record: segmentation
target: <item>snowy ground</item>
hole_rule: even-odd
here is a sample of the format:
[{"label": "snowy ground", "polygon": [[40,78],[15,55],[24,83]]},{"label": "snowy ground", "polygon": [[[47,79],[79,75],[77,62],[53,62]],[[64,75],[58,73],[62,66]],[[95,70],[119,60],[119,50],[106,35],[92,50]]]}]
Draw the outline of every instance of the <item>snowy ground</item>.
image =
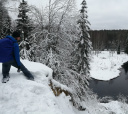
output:
[{"label": "snowy ground", "polygon": [[128,61],[128,55],[124,54],[124,53],[117,55],[117,53],[116,52],[112,54],[107,51],[104,51],[102,52],[97,55],[93,54],[92,62],[91,63],[91,69],[90,74],[91,72],[91,77],[92,77],[99,80],[109,80],[114,78],[118,76],[119,76],[120,71],[118,70],[120,69],[122,64]]},{"label": "snowy ground", "polygon": [[[128,105],[125,103],[120,102],[116,101],[112,101],[109,103],[99,103],[99,101],[95,98],[91,99],[86,102],[86,110],[84,111],[79,111],[75,109],[69,101],[70,97],[68,97],[63,94],[62,93],[59,97],[55,97],[52,91],[48,85],[49,83],[49,79],[51,79],[52,71],[51,69],[44,65],[43,64],[30,62],[26,60],[22,60],[23,64],[32,72],[35,77],[35,81],[30,81],[25,78],[22,73],[16,73],[17,69],[16,69],[12,66],[10,73],[10,80],[8,83],[4,84],[0,82],[0,114],[128,114]],[[108,79],[115,77],[120,72],[116,69],[120,68],[120,65],[126,60],[127,56],[123,54],[118,56],[115,53],[113,57],[109,57],[108,52],[104,52],[95,57],[94,55],[94,58],[91,64],[92,68],[91,73],[94,78],[103,79],[107,79],[102,77],[104,75],[106,78],[110,74],[112,73],[111,77],[107,78]],[[2,78],[1,69],[0,71],[0,81]],[[0,70],[2,64],[0,62]],[[107,73],[109,71],[110,73],[106,75],[106,71]],[[116,63],[116,66],[111,64]],[[93,74],[97,74],[98,71],[99,75],[95,75]],[[116,73],[113,72],[114,69]],[[99,72],[102,71],[102,73]]]},{"label": "snowy ground", "polygon": [[[69,97],[67,97],[63,94],[62,93],[59,97],[55,97],[52,91],[48,85],[49,83],[49,77],[51,77],[52,70],[46,66],[41,64],[37,63],[30,62],[25,60],[23,63],[31,72],[32,70],[33,75],[35,75],[35,80],[37,81],[30,81],[25,78],[22,73],[17,73],[17,68],[16,70],[13,66],[11,69],[10,74],[10,81],[7,83],[6,84],[0,83],[0,114],[66,114],[74,114],[72,105],[71,105],[69,101]],[[0,71],[0,80],[2,79],[1,70]],[[1,63],[0,65],[0,70],[1,68]]]}]

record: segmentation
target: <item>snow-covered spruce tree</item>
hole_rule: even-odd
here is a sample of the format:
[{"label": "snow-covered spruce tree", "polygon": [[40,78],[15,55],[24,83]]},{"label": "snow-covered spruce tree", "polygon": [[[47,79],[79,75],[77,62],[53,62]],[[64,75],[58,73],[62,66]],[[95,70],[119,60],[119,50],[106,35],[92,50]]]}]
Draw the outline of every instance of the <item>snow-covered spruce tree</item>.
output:
[{"label": "snow-covered spruce tree", "polygon": [[22,0],[22,1],[19,6],[18,11],[19,9],[18,19],[16,20],[17,22],[17,30],[20,30],[22,34],[22,40],[20,44],[21,50],[20,52],[22,60],[23,59],[30,59],[29,55],[29,51],[28,51],[30,47],[30,42],[29,44],[30,37],[29,37],[33,27],[32,26],[31,22],[29,16],[28,18],[29,7],[26,1],[24,0]]},{"label": "snow-covered spruce tree", "polygon": [[90,36],[88,32],[90,30],[89,25],[90,24],[88,20],[86,19],[88,18],[87,13],[87,9],[86,2],[87,1],[83,0],[82,5],[82,9],[80,10],[81,16],[79,20],[78,21],[80,32],[80,39],[78,39],[78,46],[76,50],[77,55],[78,59],[77,64],[78,68],[77,66],[78,69],[77,70],[82,76],[83,74],[84,79],[83,77],[84,80],[88,80],[88,78],[90,74],[89,70],[90,70],[89,64],[90,60],[90,56],[92,47],[91,44],[92,44],[90,40]]},{"label": "snow-covered spruce tree", "polygon": [[9,16],[7,9],[6,10],[5,5],[6,1],[2,0],[0,2],[0,34],[1,38],[5,37],[6,35],[10,35],[11,31],[11,18]]},{"label": "snow-covered spruce tree", "polygon": [[89,65],[91,52],[92,47],[91,45],[90,36],[88,32],[90,30],[89,25],[90,24],[88,20],[86,19],[88,18],[87,13],[87,5],[85,0],[83,0],[82,5],[82,7],[80,11],[80,19],[78,20],[79,28],[79,39],[77,39],[76,43],[77,45],[75,50],[73,54],[72,68],[75,71],[71,73],[73,73],[75,78],[73,79],[77,79],[77,85],[78,83],[76,90],[77,88],[76,93],[73,94],[74,102],[77,107],[79,107],[83,105],[79,102],[85,101],[87,96],[87,92],[88,86],[89,85],[88,81],[90,78],[90,63]]}]

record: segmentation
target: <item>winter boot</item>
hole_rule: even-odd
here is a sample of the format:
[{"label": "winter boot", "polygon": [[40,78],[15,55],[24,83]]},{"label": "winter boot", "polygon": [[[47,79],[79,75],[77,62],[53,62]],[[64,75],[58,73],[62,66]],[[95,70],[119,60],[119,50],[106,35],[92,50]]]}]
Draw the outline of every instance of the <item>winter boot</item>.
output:
[{"label": "winter boot", "polygon": [[2,83],[5,83],[9,81],[10,76],[3,76]]}]

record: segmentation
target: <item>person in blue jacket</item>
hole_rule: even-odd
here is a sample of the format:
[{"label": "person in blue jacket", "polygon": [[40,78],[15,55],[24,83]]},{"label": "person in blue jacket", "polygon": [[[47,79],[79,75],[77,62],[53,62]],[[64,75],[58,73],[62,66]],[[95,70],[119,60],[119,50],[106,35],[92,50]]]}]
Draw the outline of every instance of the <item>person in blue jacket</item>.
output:
[{"label": "person in blue jacket", "polygon": [[2,71],[3,77],[2,82],[5,83],[8,81],[9,81],[10,75],[9,77],[9,73],[11,66],[17,67],[15,68],[19,69],[16,71],[18,72],[22,71],[27,78],[27,79],[32,80],[34,80],[34,77],[26,67],[21,63],[20,59],[19,50],[19,46],[17,42],[20,41],[21,37],[20,39],[20,32],[18,31],[14,31],[12,34],[12,36],[6,36],[6,38],[2,39],[1,38],[0,49],[1,47],[0,52],[0,62],[2,62]]}]

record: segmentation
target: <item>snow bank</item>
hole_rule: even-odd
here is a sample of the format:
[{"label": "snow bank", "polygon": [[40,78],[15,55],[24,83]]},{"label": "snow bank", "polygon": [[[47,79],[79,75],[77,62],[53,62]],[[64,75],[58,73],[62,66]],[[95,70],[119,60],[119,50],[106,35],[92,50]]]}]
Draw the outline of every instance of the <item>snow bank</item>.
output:
[{"label": "snow bank", "polygon": [[[23,76],[22,72],[18,73],[16,72],[17,70],[16,68],[12,67],[10,73],[10,78],[9,82],[5,83],[5,84],[0,82],[0,114],[75,114],[72,104],[69,101],[70,97],[69,96],[65,96],[65,95],[63,92],[59,97],[55,97],[49,85],[49,80],[52,75],[52,69],[51,69],[44,65],[39,63],[30,62],[26,60],[22,60],[23,64],[30,70],[35,77],[35,81],[31,81],[26,79],[25,76]],[[0,81],[2,78],[1,70],[0,71]],[[0,70],[1,68],[2,70],[2,65],[0,62]],[[61,86],[61,84],[58,83],[56,84]],[[65,87],[62,85],[63,88],[67,88]]]},{"label": "snow bank", "polygon": [[111,111],[111,114],[128,114],[128,105],[125,103],[120,102],[116,101],[112,101],[109,103],[101,103],[99,104],[107,108],[105,109]]},{"label": "snow bank", "polygon": [[40,63],[35,62],[31,62],[27,60],[21,60],[26,67],[29,68],[30,71],[36,75],[34,76],[38,76],[39,74],[39,76],[44,75],[50,78],[52,77],[52,71],[53,73],[52,69],[51,69],[45,65]]},{"label": "snow bank", "polygon": [[[56,97],[55,96],[49,85],[49,80],[51,80],[52,73],[52,69],[51,69],[44,65],[39,63],[30,62],[26,60],[22,60],[23,64],[32,72],[35,77],[35,81],[31,81],[26,79],[25,76],[23,76],[22,72],[18,73],[16,71],[18,70],[13,67],[11,68],[10,75],[10,81],[4,84],[0,82],[0,114],[108,114],[112,113],[119,114],[127,114],[128,105],[115,101],[113,101],[109,103],[103,104],[104,103],[99,103],[96,98],[87,101],[86,104],[86,110],[84,111],[79,111],[73,107],[71,102],[68,101],[71,99],[70,96],[67,96],[63,93]],[[52,80],[55,86],[58,86],[64,89],[68,89],[67,87],[53,80]],[[0,69],[0,80],[2,79],[2,74]],[[0,62],[0,68],[1,70],[2,69],[2,65]]]},{"label": "snow bank", "polygon": [[103,51],[97,55],[94,55],[93,53],[93,58],[91,64],[91,69],[90,74],[91,72],[91,77],[99,80],[109,80],[117,77],[118,76],[119,76],[120,71],[118,70],[122,67],[120,66],[127,61],[128,61],[128,57],[127,55],[123,53],[119,55],[116,54],[118,53],[114,53],[113,55],[111,54],[107,51]]}]

